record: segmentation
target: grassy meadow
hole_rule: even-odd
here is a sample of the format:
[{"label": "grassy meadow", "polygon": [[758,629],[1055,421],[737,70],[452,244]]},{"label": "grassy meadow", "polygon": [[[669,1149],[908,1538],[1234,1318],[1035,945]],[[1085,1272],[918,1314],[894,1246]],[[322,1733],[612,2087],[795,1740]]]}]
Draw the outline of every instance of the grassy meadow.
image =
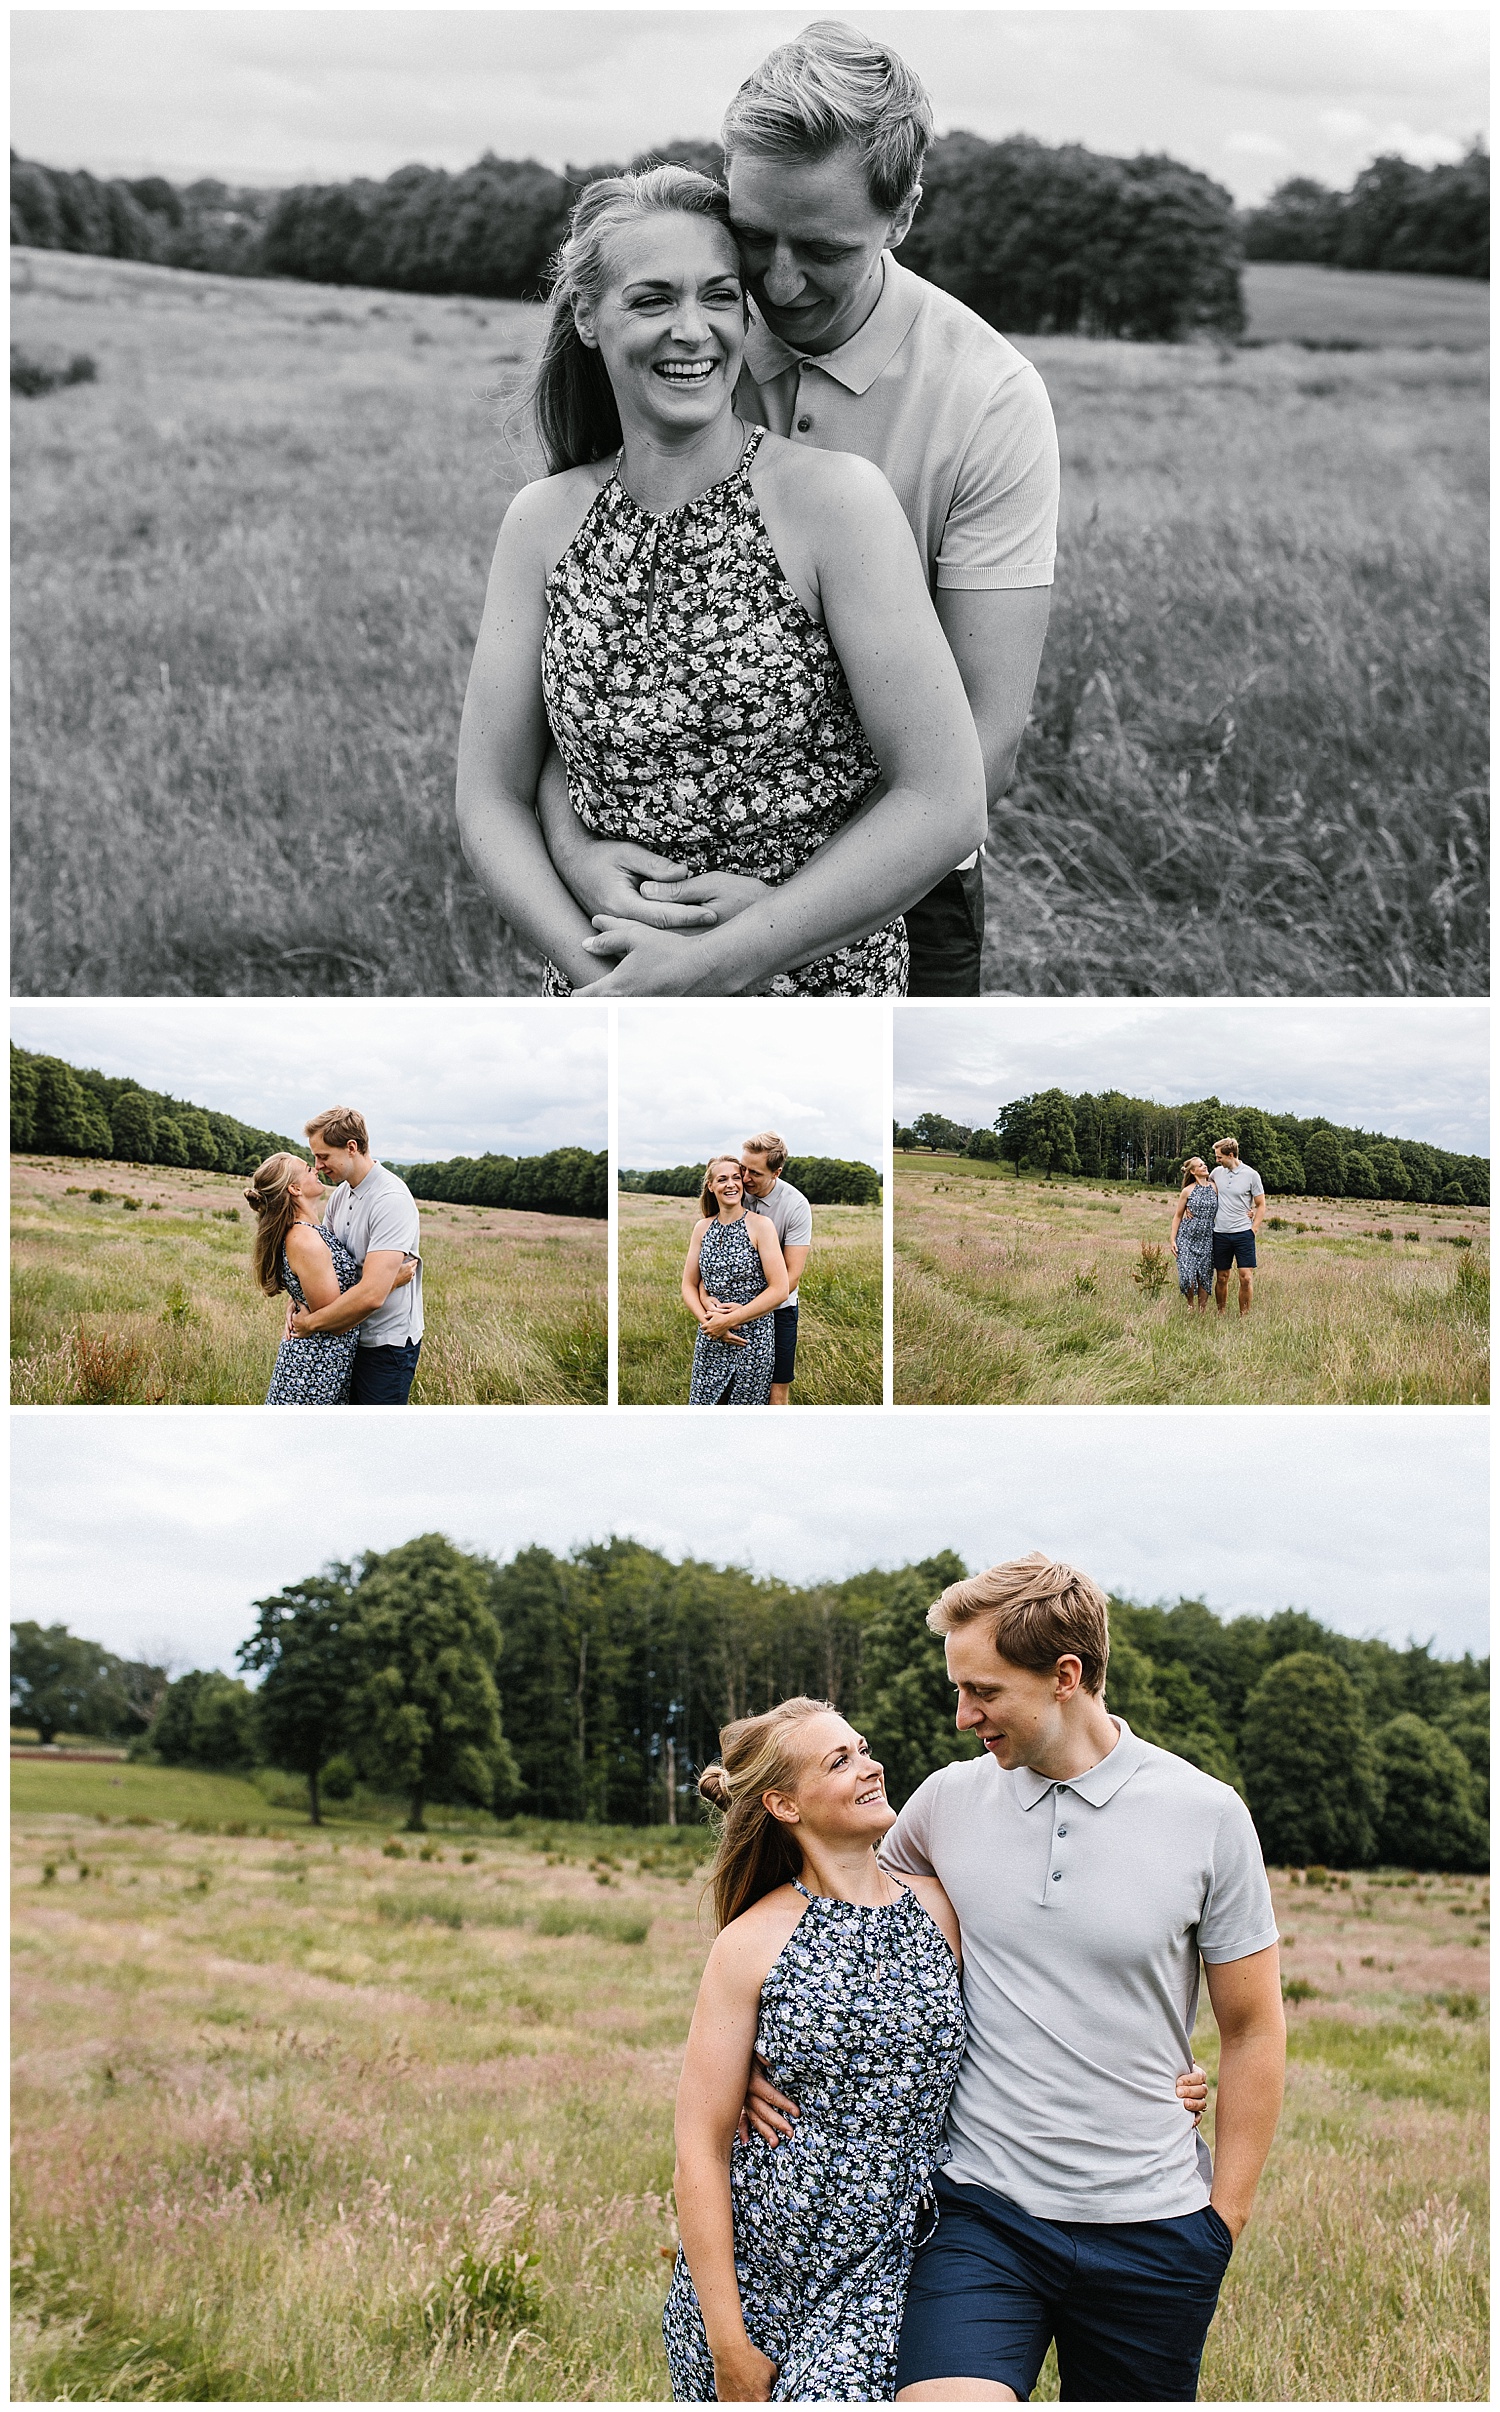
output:
[{"label": "grassy meadow", "polygon": [[1482,1403],[1488,1399],[1489,1211],[1346,1199],[1271,1198],[1260,1238],[1252,1315],[1242,1326],[1233,1277],[1225,1316],[1199,1314],[1180,1296],[1169,1235],[1176,1193],[1105,1181],[1016,1179],[1008,1166],[897,1154],[894,1199],[894,1397],[903,1404]]},{"label": "grassy meadow", "polygon": [[[792,1404],[819,1406],[882,1403],[882,1216],[880,1206],[815,1206],[813,1248],[799,1287],[798,1350]],[[682,1268],[698,1207],[696,1200],[621,1191],[618,1196],[619,1394],[620,1404],[686,1403],[697,1329],[680,1296]]]},{"label": "grassy meadow", "polygon": [[[254,1226],[236,1176],[66,1158],[11,1157],[11,1399],[16,1404],[259,1403],[264,1399],[284,1322],[285,1302],[263,1296],[250,1271]],[[424,1337],[412,1404],[602,1404],[607,1396],[607,1239],[604,1221],[422,1201]]]},{"label": "grassy meadow", "polygon": [[[169,1771],[26,1761],[13,1768],[15,2400],[661,2401],[667,2389],[658,2323],[672,2253],[671,2108],[680,2051],[710,1930],[699,1904],[704,1831],[469,1823],[425,1842],[345,1820],[318,1831],[235,1780]],[[1202,2394],[1209,2401],[1481,2401],[1485,2394],[1487,1884],[1384,1873],[1322,1884],[1274,1874],[1291,1994],[1289,2100],[1254,2221],[1235,2253],[1206,2357]],[[1217,2040],[1206,2002],[1196,2050],[1212,2074]],[[1058,2393],[1050,2361],[1038,2398]]]},{"label": "grassy meadow", "polygon": [[[13,415],[14,975],[18,993],[520,994],[536,988],[537,968],[495,916],[460,857],[451,804],[459,711],[495,530],[531,456],[511,405],[540,327],[536,307],[232,279],[24,249],[12,255],[14,340],[36,353],[87,351],[99,378],[16,404]],[[1312,356],[1353,302],[1309,302],[1302,272],[1261,266],[1252,277],[1252,349],[1027,339],[1057,408],[1064,467],[1063,529],[1051,632],[1017,781],[991,822],[986,987],[1017,993],[1478,993],[1484,991],[1485,362],[1482,351],[1440,348],[1413,278],[1361,278],[1358,351]]]}]

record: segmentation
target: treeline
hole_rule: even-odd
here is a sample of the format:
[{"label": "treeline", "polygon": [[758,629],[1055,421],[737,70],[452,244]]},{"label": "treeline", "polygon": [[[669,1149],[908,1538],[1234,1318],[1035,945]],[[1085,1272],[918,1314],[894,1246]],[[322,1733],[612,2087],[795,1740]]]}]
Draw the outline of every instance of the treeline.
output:
[{"label": "treeline", "polygon": [[60,1733],[110,1741],[133,1741],[150,1728],[158,1714],[170,1680],[165,1669],[145,1662],[122,1659],[95,1643],[71,1634],[62,1623],[43,1627],[29,1620],[11,1626],[11,1724],[36,1728],[39,1741],[49,1747]]},{"label": "treeline", "polygon": [[896,1147],[961,1153],[978,1160],[1013,1161],[1019,1170],[1176,1186],[1186,1157],[1197,1153],[1211,1163],[1213,1141],[1228,1135],[1238,1139],[1241,1161],[1259,1171],[1267,1192],[1473,1206],[1489,1203],[1489,1160],[1346,1126],[1206,1099],[1171,1108],[1115,1091],[1074,1095],[1052,1088],[1002,1105],[990,1129],[972,1128],[930,1112],[895,1130]]},{"label": "treeline", "polygon": [[[1238,222],[1230,194],[1201,173],[1161,154],[1122,159],[1018,136],[998,143],[956,132],[933,144],[924,171],[924,198],[902,254],[913,268],[1007,330],[1173,340],[1206,329],[1231,337],[1243,329]],[[12,241],[343,285],[500,298],[537,297],[578,190],[593,177],[620,172],[618,161],[554,171],[533,160],[503,160],[488,152],[461,173],[410,164],[386,179],[302,185],[269,198],[198,186],[177,195],[162,179],[106,182],[12,160]],[[721,176],[723,155],[711,141],[675,139],[628,162],[634,168],[665,157]]]},{"label": "treeline", "polygon": [[1460,163],[1423,168],[1392,153],[1379,156],[1344,193],[1305,176],[1288,179],[1259,207],[1243,215],[1245,254],[1253,260],[1304,261],[1355,269],[1450,275],[1487,280],[1489,276],[1489,158],[1477,141]]},{"label": "treeline", "polygon": [[[809,1587],[662,1554],[620,1537],[562,1555],[530,1546],[502,1565],[431,1536],[324,1572],[256,1604],[256,1629],[237,1654],[260,1688],[212,1672],[185,1676],[168,1688],[142,1746],[161,1760],[224,1768],[267,1763],[308,1778],[315,1816],[321,1797],[347,1798],[359,1783],[407,1795],[416,1825],[426,1803],[451,1800],[569,1820],[669,1826],[699,1818],[696,1773],[716,1752],[720,1726],[799,1691],[834,1700],[870,1737],[898,1806],[932,1769],[973,1753],[956,1731],[941,1645],[924,1624],[931,1599],[966,1570],[954,1553]],[[1437,1659],[1428,1646],[1349,1640],[1302,1610],[1222,1620],[1196,1600],[1156,1607],[1115,1600],[1107,1700],[1137,1731],[1243,1791],[1273,1863],[1473,1868],[1487,1859],[1489,1662]],[[13,1688],[13,1718],[30,1722],[25,1683]]]},{"label": "treeline", "polygon": [[528,1158],[497,1154],[397,1167],[413,1195],[422,1200],[508,1208],[599,1219],[608,1218],[608,1152],[566,1147]]},{"label": "treeline", "polygon": [[234,1117],[144,1088],[130,1079],[73,1067],[61,1060],[11,1045],[10,1147],[13,1152],[66,1155],[249,1175],[272,1152],[307,1152],[306,1144],[246,1125]]},{"label": "treeline", "polygon": [[[812,1157],[789,1157],[780,1176],[804,1194],[811,1204],[860,1204],[879,1203],[882,1183],[874,1168],[858,1161]],[[644,1194],[697,1197],[701,1193],[706,1163],[651,1170],[621,1170],[617,1179],[620,1190]]]}]

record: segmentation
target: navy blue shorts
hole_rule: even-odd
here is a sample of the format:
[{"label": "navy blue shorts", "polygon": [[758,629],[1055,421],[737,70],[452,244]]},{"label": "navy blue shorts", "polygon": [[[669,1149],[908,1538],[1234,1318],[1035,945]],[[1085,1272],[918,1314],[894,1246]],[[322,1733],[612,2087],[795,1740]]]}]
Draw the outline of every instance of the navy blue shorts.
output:
[{"label": "navy blue shorts", "polygon": [[401,1344],[357,1348],[354,1361],[350,1402],[356,1404],[407,1404],[422,1342],[417,1340]]},{"label": "navy blue shorts", "polygon": [[1248,1231],[1214,1233],[1212,1237],[1212,1261],[1215,1272],[1227,1271],[1234,1265],[1244,1269],[1254,1269],[1257,1263],[1255,1233]]},{"label": "navy blue shorts", "polygon": [[933,2184],[940,2214],[935,2231],[915,2257],[900,2340],[896,2388],[955,2378],[982,2378],[1011,2388],[1020,2402],[1028,2402],[1051,2341],[1057,2341],[1061,2401],[1195,2401],[1202,2352],[1233,2247],[1228,2226],[1211,2206],[1177,2218],[1114,2225],[1035,2219],[1006,2198],[938,2175]]},{"label": "navy blue shorts", "polygon": [[914,996],[979,996],[985,920],[983,857],[969,870],[953,870],[932,890],[904,913],[910,956],[908,994]]},{"label": "navy blue shorts", "polygon": [[774,1359],[771,1378],[773,1384],[791,1384],[794,1378],[798,1325],[798,1308],[795,1303],[774,1309]]}]

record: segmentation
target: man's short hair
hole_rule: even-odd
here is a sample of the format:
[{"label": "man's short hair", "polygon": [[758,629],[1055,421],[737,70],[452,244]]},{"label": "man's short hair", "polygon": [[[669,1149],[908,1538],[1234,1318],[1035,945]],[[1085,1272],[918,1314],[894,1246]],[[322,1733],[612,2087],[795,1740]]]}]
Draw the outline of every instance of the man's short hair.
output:
[{"label": "man's short hair", "polygon": [[779,1175],[787,1160],[789,1151],[786,1143],[776,1132],[766,1131],[742,1142],[744,1152],[764,1156],[768,1170]]},{"label": "man's short hair", "polygon": [[332,1148],[352,1148],[361,1154],[369,1153],[368,1131],[364,1117],[355,1109],[335,1106],[304,1124],[305,1135],[310,1139],[321,1137],[325,1145]]},{"label": "man's short hair", "polygon": [[1239,1154],[1237,1139],[1231,1136],[1219,1140],[1214,1143],[1214,1153],[1224,1152],[1237,1158]]},{"label": "man's short hair", "polygon": [[891,48],[836,20],[819,20],[772,52],[740,87],[724,116],[720,138],[725,154],[815,162],[846,146],[857,150],[875,208],[894,214],[912,197],[934,129],[931,106],[920,79]]},{"label": "man's short hair", "polygon": [[1080,1570],[1035,1552],[950,1585],[928,1611],[927,1623],[934,1632],[945,1635],[985,1617],[991,1621],[991,1637],[998,1655],[1014,1664],[1041,1673],[1051,1672],[1060,1656],[1070,1653],[1082,1662],[1082,1688],[1095,1695],[1103,1690],[1109,1654],[1108,1596]]}]

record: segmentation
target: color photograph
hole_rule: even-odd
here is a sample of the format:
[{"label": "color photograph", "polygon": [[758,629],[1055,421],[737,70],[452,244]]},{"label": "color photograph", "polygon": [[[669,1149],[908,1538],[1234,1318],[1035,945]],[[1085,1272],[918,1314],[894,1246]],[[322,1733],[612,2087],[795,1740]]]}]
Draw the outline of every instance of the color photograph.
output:
[{"label": "color photograph", "polygon": [[[1023,2400],[1125,2400],[1144,2361],[1156,2400],[1461,2402],[1486,2396],[1487,1690],[1484,1415],[1216,1411],[804,1418],[790,1454],[767,1427],[707,1459],[680,1418],[508,1417],[499,1481],[493,1420],[458,1414],[391,1437],[323,1420],[316,1455],[272,1417],[13,1417],[16,1554],[11,1718],[18,2400],[705,2401],[767,2399],[765,2360],[785,2369],[784,2401],[879,2401],[955,2349]],[[1038,2255],[1055,2224],[1080,2265],[1051,2353],[1045,2304],[1015,2333],[998,2248]],[[794,2138],[732,2143],[758,2034]]]},{"label": "color photograph", "polygon": [[883,1393],[883,1184],[889,1024],[880,1007],[869,1005],[831,1016],[818,1005],[745,1000],[742,1004],[621,1008],[619,1016],[618,1194],[619,1400],[622,1405],[880,1405]]},{"label": "color photograph", "polygon": [[1113,1006],[1081,1002],[897,1011],[895,1018],[894,1233],[895,1397],[898,1403],[1483,1403],[1489,1398],[1488,1010],[1471,1005],[1186,1003]]},{"label": "color photograph", "polygon": [[11,1062],[11,1400],[27,1404],[602,1404],[607,1396],[607,1017],[588,1008],[564,1028],[522,1006],[238,1002],[13,1008]]}]

